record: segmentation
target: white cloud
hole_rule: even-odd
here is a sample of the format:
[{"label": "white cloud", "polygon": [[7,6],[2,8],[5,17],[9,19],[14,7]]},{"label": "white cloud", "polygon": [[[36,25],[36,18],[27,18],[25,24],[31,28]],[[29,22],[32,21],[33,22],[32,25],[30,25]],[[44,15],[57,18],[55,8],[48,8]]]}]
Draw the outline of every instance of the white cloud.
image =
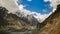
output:
[{"label": "white cloud", "polygon": [[[42,14],[35,12],[29,11],[31,10],[24,9],[25,6],[23,5],[19,5],[19,7],[18,9],[18,4],[15,2],[17,1],[19,0],[0,0],[0,6],[6,7],[9,11],[9,12],[13,13],[20,9],[20,12],[22,12],[24,16],[33,14],[37,14],[33,16],[39,20],[41,20],[41,22],[51,14],[52,12],[49,14]],[[32,0],[30,0],[30,1],[31,1]],[[53,4],[53,3],[52,2],[52,4]]]},{"label": "white cloud", "polygon": [[33,0],[26,0],[30,2],[31,1]]},{"label": "white cloud", "polygon": [[51,1],[53,0],[44,0],[46,2]]},{"label": "white cloud", "polygon": [[55,10],[58,4],[60,4],[60,0],[52,0],[50,5],[53,7],[53,12]]},{"label": "white cloud", "polygon": [[58,4],[60,4],[60,0],[43,0],[46,2],[50,1],[50,6],[53,7],[53,13],[55,11]]},{"label": "white cloud", "polygon": [[31,10],[24,9],[25,6],[23,5],[19,5],[20,12],[24,14],[24,16],[30,15],[33,14],[37,14],[33,16],[38,20],[40,20],[40,22],[41,22],[47,18],[50,14],[51,13],[47,14],[42,14],[35,12],[29,11]]},{"label": "white cloud", "polygon": [[50,15],[54,12],[55,12],[56,9],[58,4],[60,4],[60,0],[43,0],[46,2],[50,1],[50,6],[53,7],[52,13],[51,11],[49,14]]},{"label": "white cloud", "polygon": [[40,22],[44,21],[48,16],[48,14],[43,14],[37,13],[36,16],[33,17],[38,18],[36,19],[40,20]]},{"label": "white cloud", "polygon": [[18,5],[17,1],[19,0],[14,0],[16,5],[18,6]]},{"label": "white cloud", "polygon": [[9,10],[9,12],[13,13],[17,11],[18,9],[19,11],[19,9],[15,2],[18,0],[0,0],[0,6],[2,6]]},{"label": "white cloud", "polygon": [[[42,14],[35,12],[29,11],[31,10],[24,9],[25,6],[23,5],[19,5],[19,7],[18,9],[18,4],[15,2],[19,0],[0,0],[0,6],[6,7],[9,11],[10,12],[14,13],[15,12],[20,9],[20,10],[24,15],[25,17],[26,15],[37,14],[33,16],[39,20],[41,20],[41,22],[51,14],[53,13],[51,12],[48,14]],[[43,0],[46,1],[50,1],[51,2],[51,6],[52,6],[54,10],[53,11],[55,10],[57,5],[60,4],[60,0]],[[28,0],[30,1],[32,0]],[[45,11],[44,9],[43,11]]]},{"label": "white cloud", "polygon": [[[37,14],[33,16],[39,20],[41,20],[41,22],[51,14],[52,14],[52,12],[51,12],[48,14],[42,14],[35,12],[29,11],[31,10],[24,9],[25,6],[23,5],[19,5],[19,7],[18,9],[18,4],[15,2],[19,0],[0,0],[0,6],[6,7],[9,11],[10,12],[14,13],[15,12],[20,9],[20,10],[24,15],[24,16],[33,14]],[[53,8],[53,12],[54,12],[55,9],[56,11],[56,7],[59,3],[60,5],[60,0],[44,0],[45,2],[50,1],[52,3],[50,4]],[[29,0],[27,1],[31,1],[33,0]],[[45,11],[45,10],[44,9],[44,11]]]},{"label": "white cloud", "polygon": [[23,8],[24,6],[23,5],[19,5],[19,9],[21,10],[25,9]]}]

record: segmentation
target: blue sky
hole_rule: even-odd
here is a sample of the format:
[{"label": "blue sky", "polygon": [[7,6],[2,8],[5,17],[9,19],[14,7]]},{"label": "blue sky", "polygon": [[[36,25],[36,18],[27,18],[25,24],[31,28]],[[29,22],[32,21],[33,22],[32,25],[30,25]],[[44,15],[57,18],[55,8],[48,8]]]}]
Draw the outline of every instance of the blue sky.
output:
[{"label": "blue sky", "polygon": [[22,15],[24,12],[24,16],[29,15],[34,16],[37,20],[42,22],[43,21],[50,15],[54,12],[55,12],[57,4],[60,4],[60,0],[19,0],[17,1],[18,5],[18,6],[20,10],[21,13],[22,11]]},{"label": "blue sky", "polygon": [[52,7],[50,6],[50,2],[48,2],[50,1],[46,2],[43,0],[30,0],[32,1],[24,0],[18,0],[18,5],[20,5],[21,4],[27,6],[25,7],[24,8],[33,12],[34,11],[38,13],[45,14],[47,14],[51,12],[52,11]]}]

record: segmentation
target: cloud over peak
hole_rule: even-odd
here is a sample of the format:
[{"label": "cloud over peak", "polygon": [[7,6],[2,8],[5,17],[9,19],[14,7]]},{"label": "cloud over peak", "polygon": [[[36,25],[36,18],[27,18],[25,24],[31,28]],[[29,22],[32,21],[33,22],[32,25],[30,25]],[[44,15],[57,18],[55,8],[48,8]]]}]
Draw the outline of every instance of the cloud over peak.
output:
[{"label": "cloud over peak", "polygon": [[[54,8],[53,9],[49,14],[43,14],[32,11],[28,10],[24,8],[25,6],[21,4],[20,6],[19,4],[19,8],[21,12],[25,13],[25,15],[31,15],[31,13],[34,17],[42,22],[43,21],[50,15],[56,10],[56,7],[59,3],[60,5],[60,0],[43,0],[46,2],[50,1],[48,2],[50,2],[50,6]],[[46,10],[42,10],[45,11],[46,13]]]},{"label": "cloud over peak", "polygon": [[9,10],[9,14],[11,12],[12,13],[16,12],[19,8],[18,7],[16,4],[16,1],[18,0],[0,0],[0,6],[2,6]]},{"label": "cloud over peak", "polygon": [[49,14],[44,14],[38,13],[33,11],[33,12],[24,8],[25,6],[21,4],[19,6],[20,12],[24,14],[24,16],[31,15],[33,15],[36,19],[41,21],[41,22],[46,18],[47,18]]},{"label": "cloud over peak", "polygon": [[56,10],[57,5],[60,4],[60,0],[43,0],[46,2],[50,1],[48,2],[50,2],[50,6],[53,7],[53,11]]},{"label": "cloud over peak", "polygon": [[[32,11],[26,9],[23,7],[27,7],[21,4],[19,6],[17,2],[19,0],[0,0],[0,6],[6,7],[9,11],[9,12],[13,13],[19,10],[20,10],[21,14],[22,12],[24,16],[31,15],[33,15],[36,19],[41,21],[41,22],[45,19],[51,14],[52,14],[52,12],[55,11],[57,5],[60,4],[60,0],[43,0],[46,2],[50,1],[51,5],[50,3],[51,7],[53,7],[53,11],[52,10],[49,14],[43,14]],[[31,1],[33,0],[29,0],[27,1]],[[46,13],[46,10],[42,10],[45,11]]]}]

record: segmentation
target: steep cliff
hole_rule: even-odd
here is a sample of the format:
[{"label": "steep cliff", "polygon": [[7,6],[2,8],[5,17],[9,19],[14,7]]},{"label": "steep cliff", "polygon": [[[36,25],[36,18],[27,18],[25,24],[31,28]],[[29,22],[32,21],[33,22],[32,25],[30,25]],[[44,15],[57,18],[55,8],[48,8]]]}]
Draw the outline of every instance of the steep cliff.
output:
[{"label": "steep cliff", "polygon": [[60,34],[60,5],[58,5],[56,11],[52,14],[44,21],[41,23],[45,25],[44,26],[42,25],[44,27],[41,28],[39,23],[38,28],[39,30],[40,28],[39,34]]}]

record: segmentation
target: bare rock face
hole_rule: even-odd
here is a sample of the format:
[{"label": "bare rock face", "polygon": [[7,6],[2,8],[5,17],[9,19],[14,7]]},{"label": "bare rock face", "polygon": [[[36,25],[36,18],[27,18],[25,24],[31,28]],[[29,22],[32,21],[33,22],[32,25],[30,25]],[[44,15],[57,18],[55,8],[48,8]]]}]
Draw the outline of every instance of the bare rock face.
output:
[{"label": "bare rock face", "polygon": [[0,26],[3,25],[8,25],[7,21],[8,23],[8,21],[3,18],[7,15],[7,11],[8,11],[6,8],[2,7],[0,7]]},{"label": "bare rock face", "polygon": [[[35,23],[38,23],[38,21],[34,17],[31,16],[32,17],[28,16],[29,17],[29,19],[31,19],[31,20],[28,20],[24,17],[24,18],[23,17],[19,17],[16,14],[8,13],[9,10],[6,9],[5,7],[0,7],[0,34],[17,34],[18,33],[18,34],[31,34],[33,29],[35,29],[36,28],[36,26],[32,26],[32,25],[35,25]],[[34,23],[30,25],[26,23]],[[23,19],[22,18],[23,18]],[[25,19],[24,18],[25,18]]]},{"label": "bare rock face", "polygon": [[[52,14],[45,21],[42,22],[44,24],[45,24],[44,27],[40,29],[39,34],[60,34],[60,5],[58,5],[56,11]],[[38,25],[39,26],[39,25]],[[39,27],[38,28],[39,28]]]}]

